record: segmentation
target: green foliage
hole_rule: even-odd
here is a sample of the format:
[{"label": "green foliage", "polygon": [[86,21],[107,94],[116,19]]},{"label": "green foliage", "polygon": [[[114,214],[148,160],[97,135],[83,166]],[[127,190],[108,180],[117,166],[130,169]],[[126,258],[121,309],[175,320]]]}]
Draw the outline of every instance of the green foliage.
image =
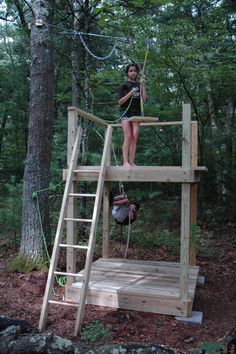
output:
[{"label": "green foliage", "polygon": [[207,343],[203,343],[200,347],[200,349],[205,350],[205,354],[219,354],[225,352],[226,352],[226,348],[222,343],[214,342],[205,342]]},{"label": "green foliage", "polygon": [[[182,102],[191,102],[192,112],[192,119],[198,121],[199,137],[199,164],[208,166],[208,173],[203,176],[200,187],[201,197],[202,223],[211,229],[223,222],[234,222],[236,215],[236,128],[234,116],[236,71],[235,66],[235,26],[232,6],[225,2],[187,0],[181,3],[164,0],[157,2],[153,0],[145,1],[137,0],[124,2],[124,6],[119,6],[110,0],[99,4],[92,0],[89,7],[91,22],[88,27],[95,33],[100,33],[101,23],[103,28],[102,34],[125,37],[127,41],[119,41],[115,54],[106,61],[96,60],[88,54],[85,61],[85,51],[79,41],[78,46],[79,72],[76,73],[80,92],[79,103],[80,108],[85,107],[85,96],[88,95],[86,110],[108,121],[115,121],[119,88],[124,79],[124,68],[132,59],[142,67],[146,51],[146,38],[154,38],[154,44],[149,48],[145,73],[149,99],[145,106],[145,114],[159,117],[160,121],[178,121],[182,119],[181,112]],[[17,243],[19,242],[21,210],[22,181],[27,144],[30,56],[28,32],[16,21],[0,27],[0,78],[0,214],[1,234],[13,234]],[[57,184],[61,179],[61,170],[66,167],[67,137],[67,106],[71,104],[72,89],[71,84],[71,53],[73,36],[69,34],[73,26],[71,11],[66,1],[55,1],[54,51],[55,55],[55,99],[56,115],[52,149],[51,184]],[[141,242],[159,247],[161,243],[170,249],[178,249],[172,230],[179,227],[179,200],[168,198],[178,194],[178,187],[158,185],[158,190],[153,189],[153,184],[142,184],[137,187],[129,182],[128,191],[142,200],[148,195],[149,200],[157,202],[158,206],[147,204],[144,214],[141,207],[140,218],[136,223],[138,231],[134,238]],[[181,165],[181,128],[166,127],[162,129],[141,127],[136,156],[138,165]],[[87,157],[87,164],[99,164],[100,160],[102,141],[100,128],[92,126],[88,130],[89,150]],[[115,41],[108,39],[92,37],[86,39],[90,49],[95,53],[102,56],[109,52]],[[117,129],[113,135],[114,155],[112,155],[112,163],[122,164],[122,149],[123,135],[121,129]],[[51,213],[54,230],[60,206],[63,188],[50,195]],[[217,254],[205,240],[205,235],[199,250],[202,254]],[[16,19],[17,12],[13,2],[8,2],[7,12]],[[86,26],[86,18],[81,18],[81,32]],[[23,8],[24,12],[28,17],[27,9]]]},{"label": "green foliage", "polygon": [[111,334],[109,329],[108,326],[103,325],[100,321],[96,320],[97,321],[93,321],[89,324],[83,328],[82,327],[81,334],[80,333],[82,341],[93,342],[102,341],[107,339],[110,338]]},{"label": "green foliage", "polygon": [[40,263],[36,263],[29,259],[21,255],[14,255],[16,256],[12,258],[9,264],[9,267],[10,271],[17,272],[23,272],[25,273],[30,272],[34,270],[47,270],[45,266],[45,264]]},{"label": "green foliage", "polygon": [[212,245],[212,241],[214,240],[214,234],[212,231],[206,230],[202,230],[199,228],[197,228],[197,252],[199,256],[203,257],[207,257],[217,259],[217,258],[220,259],[220,250]]},{"label": "green foliage", "polygon": [[169,229],[156,229],[156,231],[146,232],[145,227],[139,227],[136,223],[136,225],[132,227],[131,243],[136,245],[141,248],[148,248],[150,249],[161,248],[161,247],[165,249],[169,255],[179,256],[180,248],[180,234],[179,230],[174,230],[170,231]]},{"label": "green foliage", "polygon": [[5,185],[0,186],[0,195],[3,195],[0,199],[0,225],[1,223],[0,235],[12,235],[16,246],[19,242],[19,235],[21,223],[22,191],[22,184],[20,183],[18,184],[14,183],[14,177],[8,182],[4,184]]}]

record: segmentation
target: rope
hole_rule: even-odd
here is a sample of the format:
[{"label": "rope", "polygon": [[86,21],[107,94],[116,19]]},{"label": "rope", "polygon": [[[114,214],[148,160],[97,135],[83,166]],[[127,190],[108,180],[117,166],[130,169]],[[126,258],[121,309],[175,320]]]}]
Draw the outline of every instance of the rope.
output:
[{"label": "rope", "polygon": [[126,247],[124,255],[124,258],[128,257],[127,256],[129,245],[130,238],[131,232],[131,227],[130,214],[129,216],[129,220],[128,229],[128,233]]},{"label": "rope", "polygon": [[[147,60],[148,53],[149,49],[149,46],[151,42],[149,41],[147,41],[147,43],[145,55],[144,62],[142,70],[141,79],[144,79],[144,73]],[[143,118],[144,114],[144,105],[141,92],[140,93],[140,103],[141,115]],[[140,86],[140,92],[141,90],[141,84]]]},{"label": "rope", "polygon": [[[48,250],[46,239],[43,228],[42,218],[40,210],[38,194],[41,192],[53,189],[57,186],[63,183],[65,181],[62,181],[55,186],[39,190],[32,193],[32,198],[35,199],[36,199],[36,203],[39,220],[40,227],[41,231],[41,234],[43,239],[43,243],[48,262],[50,265],[51,259]],[[65,286],[66,282],[66,277],[64,276],[59,277],[56,275],[55,274],[55,278],[59,286]],[[52,289],[54,293],[55,295],[55,293],[54,289]]]},{"label": "rope", "polygon": [[107,123],[114,123],[118,121],[123,117],[130,107],[131,103],[133,99],[133,97],[132,95],[128,106],[121,116],[120,116],[115,120],[112,121],[106,120]]}]

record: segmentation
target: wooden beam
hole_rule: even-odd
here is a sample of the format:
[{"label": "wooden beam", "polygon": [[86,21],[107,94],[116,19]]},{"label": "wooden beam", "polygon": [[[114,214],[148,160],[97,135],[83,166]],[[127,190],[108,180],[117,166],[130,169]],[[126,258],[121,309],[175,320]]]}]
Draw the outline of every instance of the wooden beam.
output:
[{"label": "wooden beam", "polygon": [[[67,149],[67,165],[69,166],[71,160],[74,143],[78,127],[78,115],[76,109],[68,110],[68,126]],[[68,273],[75,273],[76,269],[76,250],[69,248],[66,251],[66,255],[67,259],[66,268]],[[76,236],[76,227],[75,223],[66,223],[67,237],[67,244],[75,244]],[[69,198],[67,212],[67,218],[75,218],[75,198]],[[67,280],[67,285],[73,284],[74,278],[68,275]],[[70,193],[74,193],[76,190],[75,181],[73,181]],[[82,129],[81,132],[82,135]]]},{"label": "wooden beam", "polygon": [[[180,257],[180,299],[183,301],[189,299],[189,251],[190,229],[190,183],[182,183],[181,200],[181,234]],[[182,119],[183,119],[182,134],[182,169],[188,171],[191,167],[191,115],[190,104],[183,104]]]},{"label": "wooden beam", "polygon": [[[132,168],[126,168],[122,166],[107,166],[105,174],[105,181],[115,182],[119,181],[128,182],[156,182],[179,183],[194,183],[199,181],[199,171],[205,171],[205,167],[199,167],[196,169],[192,169],[186,170],[179,166],[140,166]],[[74,172],[74,180],[79,181],[96,181],[98,178],[100,167],[98,166],[78,166]],[[63,170],[63,178],[66,180],[67,170]]]},{"label": "wooden beam", "polygon": [[[110,221],[110,197],[109,199],[110,193],[110,183],[111,182],[108,181],[104,182],[103,199],[103,232],[102,253],[102,257],[104,258],[108,258],[109,256],[109,241]],[[111,144],[108,148],[107,166],[110,166],[111,162]]]},{"label": "wooden beam", "polygon": [[[191,184],[190,191],[190,242],[189,261],[189,265],[193,265],[192,266],[196,264],[196,244],[197,222],[197,190],[198,188],[197,183],[193,183],[195,184]],[[198,126],[197,122],[193,122],[195,123],[191,125],[191,167],[193,168],[197,167],[198,163]]]},{"label": "wooden beam", "polygon": [[87,119],[95,123],[104,127],[107,127],[108,125],[109,124],[105,121],[101,119],[90,113],[88,113],[76,107],[68,107],[68,110],[71,111],[76,111],[79,116],[85,119]]},{"label": "wooden beam", "polygon": [[133,116],[127,119],[130,121],[143,123],[147,122],[145,123],[153,123],[159,121],[159,118],[155,117],[143,117],[137,116]]},{"label": "wooden beam", "polygon": [[187,300],[189,297],[189,268],[188,270],[189,264],[189,246],[190,224],[190,184],[186,183],[182,183],[181,202],[181,235],[180,258],[180,300]]}]

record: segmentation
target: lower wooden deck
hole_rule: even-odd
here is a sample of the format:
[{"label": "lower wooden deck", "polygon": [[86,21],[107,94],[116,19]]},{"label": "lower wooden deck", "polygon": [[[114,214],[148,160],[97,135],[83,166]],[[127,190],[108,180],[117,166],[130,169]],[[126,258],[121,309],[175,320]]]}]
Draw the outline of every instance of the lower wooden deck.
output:
[{"label": "lower wooden deck", "polygon": [[[180,292],[180,264],[169,262],[145,261],[136,260],[110,259],[100,259],[93,263],[91,271],[87,300],[88,304],[140,311],[179,316],[186,316],[191,314],[196,287],[199,267],[195,266],[189,267],[189,298],[186,300],[181,300],[179,296]],[[82,282],[82,278],[66,288],[66,301],[78,302]],[[82,275],[83,271],[77,274]]]}]

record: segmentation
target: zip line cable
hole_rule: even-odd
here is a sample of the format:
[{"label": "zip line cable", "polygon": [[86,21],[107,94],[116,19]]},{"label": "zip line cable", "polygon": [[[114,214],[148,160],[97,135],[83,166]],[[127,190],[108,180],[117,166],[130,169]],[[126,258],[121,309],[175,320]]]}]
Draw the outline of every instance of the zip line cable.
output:
[{"label": "zip line cable", "polygon": [[111,50],[106,56],[102,57],[100,57],[96,55],[89,49],[82,36],[80,32],[78,32],[79,37],[86,51],[94,58],[98,60],[105,60],[112,56],[115,51],[118,44],[117,42],[116,42]]}]

